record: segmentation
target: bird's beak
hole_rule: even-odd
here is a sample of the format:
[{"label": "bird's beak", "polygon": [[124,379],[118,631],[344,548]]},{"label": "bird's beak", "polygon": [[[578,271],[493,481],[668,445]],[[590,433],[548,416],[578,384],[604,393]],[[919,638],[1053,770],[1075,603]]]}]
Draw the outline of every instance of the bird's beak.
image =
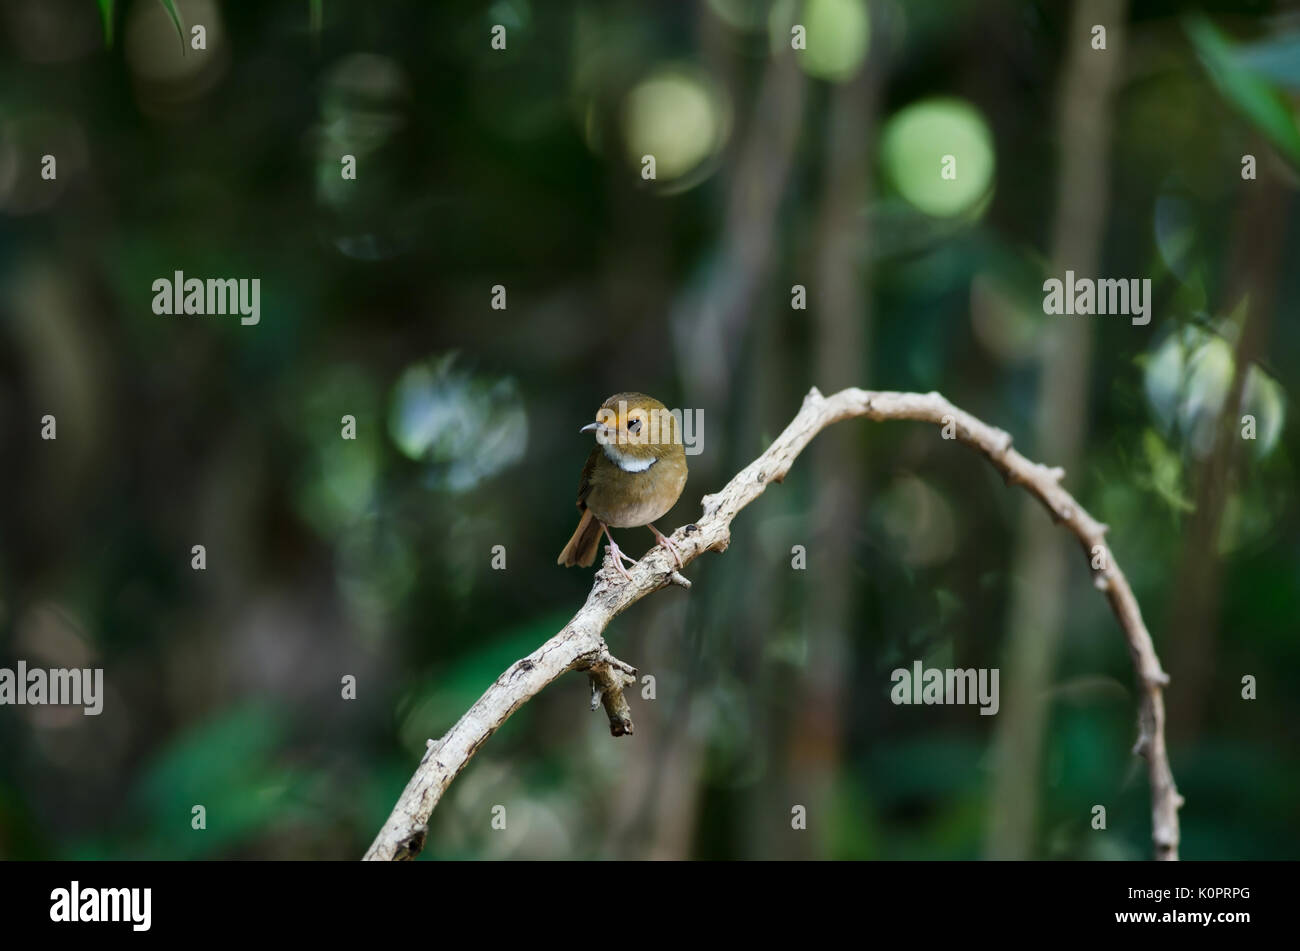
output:
[{"label": "bird's beak", "polygon": [[597,422],[592,422],[580,428],[579,432],[584,433],[591,432],[603,428],[601,423]]}]

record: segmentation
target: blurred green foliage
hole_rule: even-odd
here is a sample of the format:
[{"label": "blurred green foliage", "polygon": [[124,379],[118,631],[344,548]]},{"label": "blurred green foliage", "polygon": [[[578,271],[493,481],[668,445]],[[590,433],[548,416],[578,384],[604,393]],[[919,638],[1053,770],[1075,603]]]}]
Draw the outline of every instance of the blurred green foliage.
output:
[{"label": "blurred green foliage", "polygon": [[[1060,170],[1058,89],[1069,36],[1069,4],[717,0],[695,5],[567,2],[254,4],[12,0],[0,15],[0,495],[0,661],[104,666],[109,691],[101,718],[0,707],[0,857],[355,858],[365,849],[423,752],[507,666],[557,631],[586,596],[592,573],[554,565],[578,515],[573,500],[590,441],[576,432],[610,393],[633,388],[705,413],[705,438],[672,527],[784,428],[809,386],[933,390],[1009,433],[1032,459],[1041,352],[1054,328],[1041,309]],[[1005,644],[1020,497],[976,456],[912,424],[839,423],[735,524],[731,549],[691,565],[692,591],[661,591],[613,623],[611,649],[655,679],[655,699],[632,693],[636,736],[613,741],[581,675],[564,678],[516,714],[480,751],[433,816],[426,857],[977,858],[987,853],[996,718],[958,707],[893,706],[888,673],[912,662],[1014,668]],[[1066,484],[1110,532],[1166,666],[1177,657],[1208,670],[1192,706],[1171,713],[1171,762],[1182,793],[1186,858],[1291,858],[1300,853],[1298,691],[1300,593],[1294,393],[1300,344],[1294,174],[1297,159],[1295,25],[1273,3],[1209,4],[1189,19],[1177,3],[1131,2],[1113,128],[1102,274],[1153,278],[1154,321],[1094,319],[1083,459]],[[1063,592],[1070,609],[1049,685],[1034,853],[1040,857],[1130,859],[1149,855],[1149,798],[1134,739],[1133,668],[1114,620],[1077,560]],[[1242,394],[1259,436],[1234,462],[1213,550],[1189,553],[1187,537],[1248,326],[1268,328]],[[194,276],[261,278],[262,323],[153,315],[150,282],[179,268]],[[831,256],[842,220],[851,231],[844,284],[860,296],[861,379],[827,379]],[[1250,188],[1280,194],[1271,302],[1238,289]],[[1190,644],[1169,623],[1181,598],[1178,566],[1190,555],[1220,560],[1210,638]],[[860,501],[856,519],[819,517],[819,503],[838,488]],[[774,66],[802,18],[811,55]],[[187,51],[181,23],[207,25],[208,51]],[[846,592],[840,622],[823,621],[833,576]],[[58,441],[38,439],[42,414],[58,416]],[[936,162],[953,151],[959,178],[944,184]],[[879,70],[874,96],[858,100],[863,69]],[[643,552],[649,532],[624,530],[619,544]],[[1259,677],[1259,700],[1240,700],[1242,675]],[[808,286],[809,310],[791,310],[791,285]],[[1242,154],[1258,157],[1259,181],[1241,180]],[[862,481],[839,486],[845,457],[858,463]],[[58,180],[39,179],[45,153],[58,155]],[[790,570],[791,546],[806,546],[809,570]],[[810,807],[807,831],[790,828],[794,804]],[[641,179],[644,153],[659,154],[657,180]],[[1109,810],[1105,833],[1089,828],[1095,803]],[[207,546],[207,571],[189,569],[197,543]],[[490,569],[492,546],[506,546],[507,570]],[[488,45],[495,24],[507,26],[506,51]],[[357,158],[356,181],[339,175],[343,154]],[[357,700],[341,700],[343,676],[357,677]],[[492,806],[506,806],[507,829],[491,828]]]}]

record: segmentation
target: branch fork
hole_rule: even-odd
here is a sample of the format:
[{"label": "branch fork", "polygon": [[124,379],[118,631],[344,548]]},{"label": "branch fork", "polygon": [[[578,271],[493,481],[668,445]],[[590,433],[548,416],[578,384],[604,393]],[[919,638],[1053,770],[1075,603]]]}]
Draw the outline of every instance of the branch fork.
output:
[{"label": "branch fork", "polygon": [[601,655],[586,668],[591,682],[591,710],[595,710],[599,705],[603,705],[609,719],[611,735],[615,737],[634,734],[634,728],[630,708],[624,693],[624,689],[637,684],[638,671],[633,667],[613,657],[606,648]]}]

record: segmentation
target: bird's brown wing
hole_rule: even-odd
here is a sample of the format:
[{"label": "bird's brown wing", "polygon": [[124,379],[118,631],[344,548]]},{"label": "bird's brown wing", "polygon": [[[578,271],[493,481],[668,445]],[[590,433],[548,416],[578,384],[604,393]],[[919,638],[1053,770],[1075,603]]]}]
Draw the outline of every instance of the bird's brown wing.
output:
[{"label": "bird's brown wing", "polygon": [[599,545],[602,523],[587,509],[586,500],[592,488],[591,478],[602,450],[597,446],[590,455],[581,474],[578,493],[577,506],[583,514],[573,535],[558,557],[557,562],[564,566],[590,566],[594,561]]},{"label": "bird's brown wing", "polygon": [[586,499],[592,488],[591,477],[602,450],[598,444],[592,451],[587,460],[580,477],[577,500],[577,506],[581,511],[586,509]]}]

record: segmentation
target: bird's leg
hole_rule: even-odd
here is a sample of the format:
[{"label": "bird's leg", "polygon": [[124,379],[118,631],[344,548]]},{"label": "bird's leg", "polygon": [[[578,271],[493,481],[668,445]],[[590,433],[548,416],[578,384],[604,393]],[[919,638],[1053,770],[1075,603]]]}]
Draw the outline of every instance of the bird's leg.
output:
[{"label": "bird's leg", "polygon": [[601,525],[609,544],[609,548],[615,559],[615,566],[628,582],[632,580],[630,575],[622,565],[622,561],[626,560],[633,565],[637,564],[636,560],[624,554],[617,545],[612,536],[607,525],[602,522]]},{"label": "bird's leg", "polygon": [[679,553],[676,547],[669,538],[661,534],[657,528],[652,523],[648,523],[648,526],[662,547],[666,548],[671,553],[675,560],[678,569],[683,568],[683,563]]}]

